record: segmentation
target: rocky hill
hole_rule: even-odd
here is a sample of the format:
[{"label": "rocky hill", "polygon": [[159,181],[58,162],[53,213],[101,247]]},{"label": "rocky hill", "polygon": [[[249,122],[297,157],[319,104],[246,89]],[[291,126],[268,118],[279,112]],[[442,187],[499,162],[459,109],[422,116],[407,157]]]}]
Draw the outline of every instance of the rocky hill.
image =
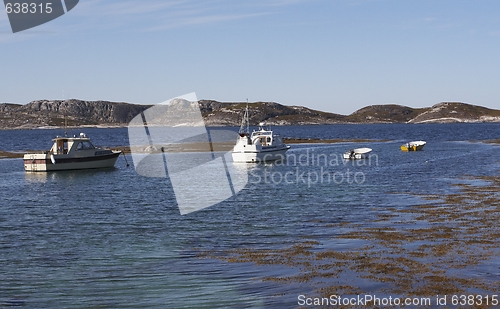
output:
[{"label": "rocky hill", "polygon": [[135,116],[152,105],[142,105],[101,101],[85,101],[71,99],[73,100],[37,100],[25,105],[9,104],[8,103],[0,104],[0,128],[28,128],[58,126],[63,126],[66,122],[68,126],[93,125],[120,125],[128,123]]},{"label": "rocky hill", "polygon": [[[273,125],[304,124],[331,124],[344,122],[345,116],[337,114],[318,111],[299,106],[286,106],[272,102],[258,102],[249,104],[249,117],[250,123],[255,124],[262,122]],[[212,126],[227,125],[236,126],[240,124],[244,111],[246,107],[246,103],[223,103],[215,101],[201,100],[199,102],[201,111],[207,125]]]},{"label": "rocky hill", "polygon": [[395,123],[393,122],[402,123],[408,122],[421,113],[427,109],[417,109],[405,106],[391,104],[389,105],[374,105],[365,107],[356,111],[350,115],[345,118],[349,121],[356,123]]},{"label": "rocky hill", "polygon": [[[437,122],[500,122],[500,110],[495,110],[463,103],[441,103],[429,108],[414,108],[393,104],[368,106],[358,110],[350,115],[343,115],[319,111],[300,106],[287,106],[272,102],[258,102],[249,104],[249,116],[251,125],[263,122],[273,125],[295,125],[318,124],[359,123],[414,123]],[[210,126],[236,126],[240,124],[246,106],[244,102],[226,103],[209,100],[199,100],[199,106],[206,124]]]},{"label": "rocky hill", "polygon": [[434,123],[457,122],[500,122],[500,110],[494,110],[479,106],[455,102],[444,102],[423,110],[415,117],[407,121],[410,123]]},{"label": "rocky hill", "polygon": [[[376,105],[365,107],[349,115],[343,115],[319,111],[300,106],[287,106],[272,102],[257,102],[249,104],[250,123],[254,125],[262,121],[272,125],[330,124],[343,123],[418,123],[441,122],[500,122],[500,111],[463,103],[450,102],[440,103],[428,108],[414,108],[398,105]],[[152,106],[118,102],[73,100],[40,100],[24,105],[6,103],[0,104],[0,129],[63,126],[66,120],[67,126],[97,125],[116,126],[126,126],[137,114]],[[205,123],[209,126],[239,126],[246,104],[241,102],[226,103],[210,100],[199,100],[199,104]]]}]

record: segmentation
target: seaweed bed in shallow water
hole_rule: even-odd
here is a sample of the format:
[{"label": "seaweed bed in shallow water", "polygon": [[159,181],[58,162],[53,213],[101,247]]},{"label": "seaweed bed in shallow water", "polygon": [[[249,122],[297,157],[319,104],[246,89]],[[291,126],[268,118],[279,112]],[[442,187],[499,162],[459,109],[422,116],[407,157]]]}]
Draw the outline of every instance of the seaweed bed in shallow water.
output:
[{"label": "seaweed bed in shallow water", "polygon": [[[498,266],[492,265],[499,254],[497,243],[500,238],[500,198],[500,177],[464,177],[456,186],[457,192],[443,196],[431,195],[422,196],[428,203],[402,208],[389,208],[367,225],[344,222],[324,225],[324,229],[332,229],[333,240],[351,240],[362,245],[355,248],[336,250],[325,248],[312,237],[284,249],[255,249],[251,248],[212,252],[199,252],[200,257],[220,259],[232,263],[250,262],[259,265],[278,265],[291,267],[291,275],[284,277],[264,277],[263,281],[275,281],[283,284],[292,283],[305,285],[315,293],[314,297],[329,297],[333,295],[351,295],[371,293],[408,296],[433,297],[437,295],[480,294],[487,295],[498,294],[500,283],[498,279]],[[364,307],[375,307],[373,302]]]}]

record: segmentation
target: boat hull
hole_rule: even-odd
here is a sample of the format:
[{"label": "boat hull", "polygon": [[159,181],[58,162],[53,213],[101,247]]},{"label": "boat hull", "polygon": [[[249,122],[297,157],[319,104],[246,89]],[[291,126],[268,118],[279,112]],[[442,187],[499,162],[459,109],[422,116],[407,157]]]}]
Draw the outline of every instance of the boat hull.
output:
[{"label": "boat hull", "polygon": [[343,158],[347,160],[362,159],[366,159],[370,156],[369,155],[368,153],[362,153],[364,154],[358,153],[351,155],[352,154],[348,152],[343,154]]},{"label": "boat hull", "polygon": [[370,148],[356,148],[358,149],[353,149],[343,154],[343,158],[347,160],[361,159],[365,159],[369,157],[369,153],[373,150]]},{"label": "boat hull", "polygon": [[269,162],[281,160],[286,160],[286,151],[291,147],[287,146],[280,149],[256,151],[233,151],[232,154],[233,162],[238,163],[250,163]]},{"label": "boat hull", "polygon": [[425,145],[410,145],[409,147],[406,145],[402,145],[401,148],[401,150],[406,152],[413,151],[421,151]]},{"label": "boat hull", "polygon": [[26,172],[45,172],[54,171],[73,170],[92,169],[113,167],[115,164],[121,152],[113,152],[109,154],[99,155],[90,157],[72,158],[55,158],[48,154],[24,154],[24,167]]}]

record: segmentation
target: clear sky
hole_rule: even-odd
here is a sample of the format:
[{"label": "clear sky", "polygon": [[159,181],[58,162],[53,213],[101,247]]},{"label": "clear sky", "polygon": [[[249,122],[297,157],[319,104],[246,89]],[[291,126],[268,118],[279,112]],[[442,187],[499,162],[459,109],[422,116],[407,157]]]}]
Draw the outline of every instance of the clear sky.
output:
[{"label": "clear sky", "polygon": [[307,0],[215,0],[211,1],[171,0],[82,0],[74,9],[61,17],[36,28],[13,34],[5,12],[0,12],[0,102],[27,103],[33,100],[73,98],[85,100],[104,100],[154,104],[191,92],[196,92],[198,99],[211,99],[219,101],[271,101],[287,105],[300,105],[319,110],[347,114],[367,105],[394,103],[414,107],[430,106],[443,101],[458,101],[500,109],[500,1],[374,0]]}]

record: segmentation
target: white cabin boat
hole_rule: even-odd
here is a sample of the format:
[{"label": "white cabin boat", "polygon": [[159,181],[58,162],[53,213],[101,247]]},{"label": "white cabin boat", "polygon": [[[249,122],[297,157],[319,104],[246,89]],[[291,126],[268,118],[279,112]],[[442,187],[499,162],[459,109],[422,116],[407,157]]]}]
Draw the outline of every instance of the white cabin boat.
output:
[{"label": "white cabin boat", "polygon": [[88,137],[84,133],[80,133],[79,137],[56,137],[53,141],[53,145],[50,150],[38,153],[26,153],[23,158],[25,170],[31,172],[42,172],[68,170],[89,169],[113,167],[118,157],[123,152],[98,148],[93,145]]},{"label": "white cabin boat", "polygon": [[248,106],[247,106],[239,133],[239,136],[232,152],[233,162],[242,163],[247,163],[266,162],[286,159],[285,153],[290,147],[285,144],[282,140],[281,137],[268,128],[265,128],[263,123],[259,124],[259,129],[253,131],[251,135],[249,133]]},{"label": "white cabin boat", "polygon": [[351,149],[350,151],[346,152],[343,154],[343,158],[349,160],[362,159],[366,159],[372,150],[371,148],[358,148],[356,149]]}]

